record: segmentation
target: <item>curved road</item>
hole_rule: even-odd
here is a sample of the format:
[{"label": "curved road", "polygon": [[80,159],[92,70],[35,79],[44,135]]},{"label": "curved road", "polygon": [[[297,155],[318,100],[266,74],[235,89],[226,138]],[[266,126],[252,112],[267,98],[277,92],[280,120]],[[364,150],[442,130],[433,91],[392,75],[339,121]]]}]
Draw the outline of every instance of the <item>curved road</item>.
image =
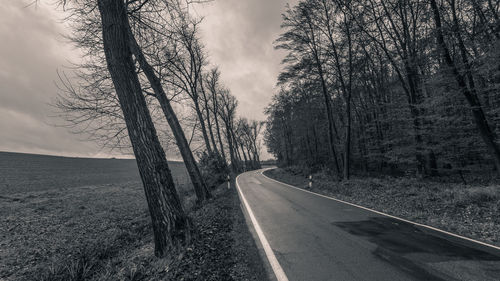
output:
[{"label": "curved road", "polygon": [[278,280],[339,280],[343,281],[358,280],[477,280],[485,281],[500,280],[500,250],[463,239],[344,203],[310,193],[267,178],[260,170],[243,173],[236,179],[242,205],[253,215],[253,223],[261,243],[269,260]]}]

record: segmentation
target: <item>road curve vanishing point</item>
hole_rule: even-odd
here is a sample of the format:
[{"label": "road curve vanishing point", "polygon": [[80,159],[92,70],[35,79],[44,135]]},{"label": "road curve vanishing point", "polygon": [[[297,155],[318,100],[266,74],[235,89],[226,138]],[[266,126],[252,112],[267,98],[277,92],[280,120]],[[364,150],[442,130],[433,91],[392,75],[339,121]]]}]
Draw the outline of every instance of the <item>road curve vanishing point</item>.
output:
[{"label": "road curve vanishing point", "polygon": [[310,192],[273,180],[261,174],[263,170],[245,172],[237,177],[236,182],[238,191],[265,253],[278,280],[346,280],[476,280],[487,281],[500,280],[500,251],[497,247],[425,226],[407,221],[359,206]]}]

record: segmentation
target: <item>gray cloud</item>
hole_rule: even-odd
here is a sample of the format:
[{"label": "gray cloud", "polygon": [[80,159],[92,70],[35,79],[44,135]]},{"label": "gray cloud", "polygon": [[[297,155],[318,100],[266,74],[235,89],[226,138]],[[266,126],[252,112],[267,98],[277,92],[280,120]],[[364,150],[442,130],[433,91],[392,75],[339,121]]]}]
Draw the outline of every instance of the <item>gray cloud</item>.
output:
[{"label": "gray cloud", "polygon": [[54,121],[49,119],[52,110],[48,104],[57,93],[54,83],[57,79],[56,69],[68,64],[68,59],[74,58],[77,53],[66,43],[62,39],[63,25],[57,20],[59,16],[52,7],[41,4],[36,7],[32,6],[26,7],[26,2],[16,1],[4,1],[0,13],[0,37],[2,41],[0,48],[0,150],[64,155],[99,156],[99,149],[92,143],[79,141],[81,137],[69,133],[67,129],[48,125]]},{"label": "gray cloud", "polygon": [[[64,16],[53,7],[42,2],[36,7],[25,7],[26,2],[11,0],[3,1],[0,13],[0,55],[0,151],[15,151],[64,155],[91,156],[107,156],[108,152],[102,152],[95,144],[81,140],[82,136],[72,135],[67,129],[50,125],[59,121],[49,118],[53,110],[48,104],[58,94],[54,83],[57,79],[56,70],[79,58],[77,52],[61,36],[66,30],[60,19]],[[263,110],[270,100],[274,89],[282,55],[273,49],[273,43],[280,31],[281,14],[287,1],[281,0],[220,0],[194,7],[197,13],[205,17],[202,27],[202,36],[212,61],[221,67],[223,81],[239,101],[239,115],[258,120],[264,120]]]},{"label": "gray cloud", "polygon": [[263,110],[271,99],[283,54],[273,49],[273,42],[280,33],[281,14],[283,13],[285,4],[290,1],[280,0],[249,0],[245,1],[237,0],[218,0],[196,9],[199,14],[205,17],[202,26],[203,38],[211,57],[212,61],[220,65],[222,73],[222,79],[239,101],[239,111],[240,115],[259,120],[264,120]]}]

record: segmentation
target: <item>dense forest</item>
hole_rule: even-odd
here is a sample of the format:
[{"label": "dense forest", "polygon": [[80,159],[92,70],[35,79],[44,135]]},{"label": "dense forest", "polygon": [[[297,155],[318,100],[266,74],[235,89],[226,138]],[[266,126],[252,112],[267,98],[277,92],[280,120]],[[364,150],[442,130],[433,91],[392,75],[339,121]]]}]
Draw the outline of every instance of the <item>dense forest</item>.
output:
[{"label": "dense forest", "polygon": [[268,118],[264,137],[269,150],[282,166],[301,166],[308,170],[325,170],[340,179],[348,179],[352,173],[363,174],[385,173],[426,176],[451,175],[459,179],[468,174],[500,176],[500,151],[497,135],[500,129],[500,1],[495,0],[303,0],[294,6],[288,6],[282,17],[282,32],[275,42],[275,47],[286,52],[278,82],[278,89],[266,111]]}]

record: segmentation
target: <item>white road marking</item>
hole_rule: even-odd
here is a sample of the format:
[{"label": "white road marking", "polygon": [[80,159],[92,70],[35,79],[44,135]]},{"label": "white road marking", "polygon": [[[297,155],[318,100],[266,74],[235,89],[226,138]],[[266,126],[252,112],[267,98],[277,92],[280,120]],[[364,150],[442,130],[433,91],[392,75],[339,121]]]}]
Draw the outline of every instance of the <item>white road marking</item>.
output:
[{"label": "white road marking", "polygon": [[288,279],[273,251],[261,228],[254,215],[252,210],[249,205],[245,197],[242,192],[238,182],[239,174],[236,178],[236,185],[241,198],[245,206],[257,234],[261,243],[268,260],[271,265],[273,271],[278,281],[288,281]]},{"label": "white road marking", "polygon": [[260,171],[260,174],[266,178],[273,181],[292,188],[322,197],[339,202],[345,204],[359,208],[385,216],[399,220],[408,223],[425,228],[429,229],[462,239],[495,249],[500,251],[500,247],[483,242],[456,234],[443,230],[430,226],[411,221],[395,216],[391,215],[362,206],[344,201],[336,198],[324,195],[310,191],[302,189],[286,183],[281,182],[277,180],[271,178],[263,174],[264,170],[274,169],[272,168],[268,168]]}]

